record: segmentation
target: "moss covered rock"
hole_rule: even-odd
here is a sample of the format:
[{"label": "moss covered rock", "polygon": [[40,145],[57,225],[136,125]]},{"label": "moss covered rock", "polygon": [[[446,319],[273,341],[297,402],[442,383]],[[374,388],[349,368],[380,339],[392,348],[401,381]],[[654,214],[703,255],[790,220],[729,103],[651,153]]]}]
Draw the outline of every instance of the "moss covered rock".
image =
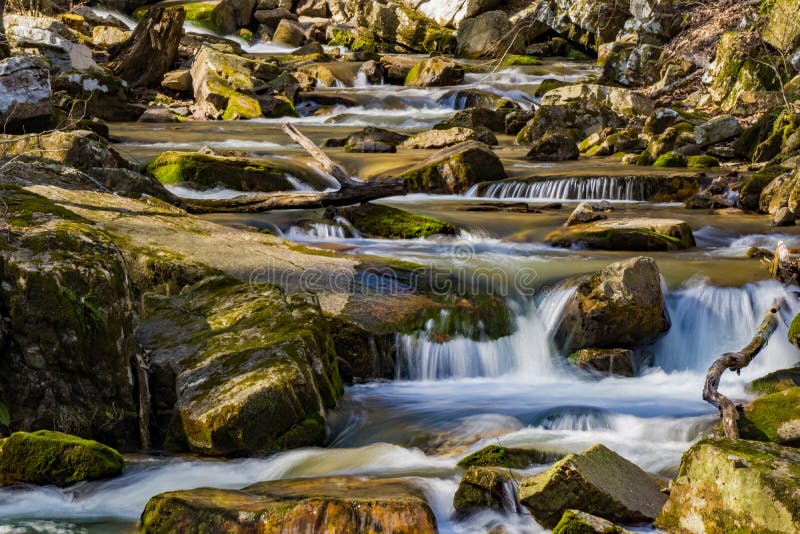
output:
[{"label": "moss covered rock", "polygon": [[463,193],[471,186],[479,182],[489,180],[497,180],[507,177],[501,160],[485,145],[475,141],[468,141],[439,151],[401,175],[406,182],[409,192],[444,193]]},{"label": "moss covered rock", "polygon": [[748,391],[763,395],[766,395],[783,391],[795,387],[800,386],[800,365],[792,368],[775,371],[752,381],[747,386]]},{"label": "moss covered rock", "polygon": [[533,465],[550,463],[563,457],[562,454],[535,449],[510,448],[499,445],[489,445],[463,458],[458,462],[458,466],[463,468],[478,467],[502,467],[518,469],[525,469]]},{"label": "moss covered rock", "polygon": [[[502,511],[516,512],[517,505],[512,484],[514,484],[512,475],[508,470],[488,467],[470,467],[462,477],[454,497],[453,503],[457,516],[464,517],[481,510],[488,509]],[[510,510],[505,510],[510,507],[514,508]]]},{"label": "moss covered rock", "polygon": [[414,87],[438,87],[455,85],[461,83],[464,79],[464,68],[452,61],[444,59],[440,57],[429,58],[414,65],[407,75],[404,85]]},{"label": "moss covered rock", "polygon": [[616,87],[591,84],[573,84],[556,88],[544,94],[541,101],[542,105],[561,105],[580,102],[589,102],[605,106],[620,114],[628,116],[647,116],[655,112],[655,106],[652,100],[628,89]]},{"label": "moss covered rock", "polygon": [[544,237],[547,243],[560,247],[578,246],[592,249],[644,251],[663,251],[687,249],[696,245],[689,224],[681,220],[633,218],[631,219],[611,219],[559,228]]},{"label": "moss covered rock", "polygon": [[605,519],[577,510],[567,510],[553,530],[553,534],[630,534],[631,531],[624,529]]},{"label": "moss covered rock", "polygon": [[222,186],[237,190],[263,192],[292,190],[296,188],[286,176],[294,176],[315,185],[320,178],[287,160],[228,157],[201,153],[177,152],[163,152],[144,167],[146,172],[166,185],[185,184],[198,189],[206,189]]},{"label": "moss covered rock", "polygon": [[0,485],[17,483],[48,484],[67,486],[83,481],[112,477],[123,473],[124,461],[121,455],[113,449],[97,442],[58,432],[41,430],[32,433],[18,432],[0,442]]},{"label": "moss covered rock", "polygon": [[457,234],[457,228],[451,224],[434,218],[415,214],[396,208],[379,204],[366,203],[358,206],[340,209],[339,213],[351,222],[358,231],[367,236],[392,239],[412,239],[426,237],[437,234],[452,235]]},{"label": "moss covered rock", "polygon": [[519,501],[527,507],[536,521],[548,528],[555,528],[566,510],[575,509],[595,515],[614,522],[637,523],[653,520],[667,499],[652,480],[643,470],[602,445],[595,445],[580,454],[570,454],[543,473],[523,479],[519,487]]},{"label": "moss covered rock", "polygon": [[0,156],[17,156],[22,155],[44,159],[87,171],[94,168],[108,168],[136,169],[136,164],[124,157],[105,140],[92,131],[84,130],[72,130],[70,131],[55,131],[39,135],[0,135]]},{"label": "moss covered rock", "polygon": [[800,445],[800,387],[792,387],[782,391],[764,396],[746,405],[741,413],[739,421],[740,436],[744,439],[775,442],[780,444],[796,446]]},{"label": "moss covered rock", "polygon": [[628,377],[635,376],[643,364],[652,358],[652,354],[630,349],[603,349],[585,348],[572,353],[568,359],[576,368],[602,375],[612,375]]},{"label": "moss covered rock", "polygon": [[533,118],[517,134],[516,141],[520,144],[527,144],[551,131],[565,130],[573,133],[577,140],[581,140],[590,135],[601,131],[606,128],[619,128],[625,126],[627,122],[625,117],[604,104],[588,100],[583,100],[557,104],[548,104],[539,106]]},{"label": "moss covered rock", "polygon": [[139,329],[139,337],[144,346],[154,351],[152,358],[153,374],[161,376],[165,383],[173,382],[174,410],[153,422],[168,430],[165,440],[167,448],[180,449],[186,447],[197,452],[210,455],[263,453],[283,449],[321,443],[325,435],[324,409],[333,407],[342,392],[332,339],[316,298],[300,294],[286,296],[269,284],[248,284],[224,277],[212,277],[187,288],[177,297],[150,295],[145,298],[146,320]]},{"label": "moss covered rock", "polygon": [[658,267],[651,258],[639,257],[612,264],[583,280],[565,305],[555,337],[557,344],[567,354],[583,348],[607,348],[632,347],[652,342],[669,329],[670,321],[665,307]]},{"label": "moss covered rock", "polygon": [[384,479],[368,480],[358,477],[329,477],[331,478],[285,480],[259,483],[239,491],[207,488],[158,494],[150,499],[141,516],[141,531],[148,534],[180,532],[224,532],[238,534],[281,531],[311,533],[342,532],[392,532],[400,534],[436,534],[437,528],[436,519],[422,492],[401,479]]},{"label": "moss covered rock", "polygon": [[676,167],[678,168],[687,166],[687,157],[681,153],[675,152],[668,152],[658,157],[653,164],[654,167]]},{"label": "moss covered rock", "polygon": [[712,156],[706,155],[698,155],[696,156],[690,156],[686,158],[687,167],[695,169],[703,169],[719,167],[720,165],[719,161]]},{"label": "moss covered rock", "polygon": [[237,55],[223,53],[209,46],[202,46],[196,55],[191,68],[192,81],[195,99],[200,113],[209,118],[244,119],[261,117],[260,105],[255,96],[251,67],[247,60]]},{"label": "moss covered rock", "polygon": [[721,534],[735,532],[778,532],[787,533],[800,531],[800,509],[797,498],[800,488],[800,451],[774,444],[743,440],[707,439],[694,444],[683,456],[678,477],[673,481],[668,502],[656,520],[656,526],[668,532]]}]

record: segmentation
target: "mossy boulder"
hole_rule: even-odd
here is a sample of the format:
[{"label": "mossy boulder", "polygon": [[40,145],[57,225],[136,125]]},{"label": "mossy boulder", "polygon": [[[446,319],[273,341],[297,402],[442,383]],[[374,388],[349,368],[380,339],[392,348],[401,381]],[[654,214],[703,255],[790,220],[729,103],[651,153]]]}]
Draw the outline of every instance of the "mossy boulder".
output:
[{"label": "mossy boulder", "polygon": [[630,534],[631,532],[605,519],[577,510],[566,510],[558,524],[553,529],[553,534]]},{"label": "mossy boulder", "polygon": [[578,510],[595,515],[611,521],[625,523],[637,523],[653,521],[667,500],[649,475],[632,463],[598,443],[580,454],[570,454],[542,473],[522,480],[519,486],[519,500],[531,513],[534,519],[546,528],[554,528],[567,510]]},{"label": "mossy boulder", "polygon": [[227,157],[196,152],[164,152],[147,164],[144,170],[165,185],[185,184],[196,189],[208,189],[220,186],[242,191],[264,192],[294,190],[294,186],[287,176],[293,176],[316,185],[319,178],[287,160]]},{"label": "mossy boulder", "polygon": [[747,386],[748,391],[762,395],[766,395],[783,391],[791,388],[800,386],[800,366],[775,371],[752,381]]},{"label": "mossy boulder", "polygon": [[324,408],[333,408],[342,391],[332,339],[316,298],[301,294],[286,296],[269,284],[248,284],[221,276],[208,278],[183,290],[177,297],[147,295],[144,300],[146,319],[139,329],[139,341],[152,352],[153,373],[166,385],[161,387],[166,397],[172,381],[172,395],[176,400],[174,409],[153,421],[154,425],[168,429],[165,444],[169,449],[187,449],[206,455],[257,454],[321,443],[325,436]]},{"label": "mossy boulder", "polygon": [[[462,477],[454,497],[453,503],[457,516],[464,517],[476,512],[487,509],[501,511],[516,512],[517,505],[511,484],[514,484],[512,474],[506,469],[487,467],[470,467]],[[512,510],[506,510],[510,505],[514,506]]]},{"label": "mossy boulder", "polygon": [[197,53],[191,68],[191,74],[194,93],[199,113],[208,118],[247,119],[261,117],[260,105],[256,98],[251,66],[246,59],[236,55],[223,53],[209,46],[203,45]]},{"label": "mossy boulder", "polygon": [[467,141],[435,153],[421,163],[416,165],[401,175],[406,182],[409,192],[417,192],[455,194],[463,193],[471,186],[481,181],[502,179],[506,177],[505,170],[501,161],[485,144],[475,141]]},{"label": "mossy boulder", "polygon": [[551,131],[570,131],[577,140],[581,140],[594,133],[600,132],[606,128],[620,128],[626,125],[627,121],[625,117],[604,104],[587,100],[555,104],[540,105],[534,116],[518,133],[516,139],[518,144],[527,144]]},{"label": "mossy boulder", "polygon": [[384,532],[433,534],[437,532],[436,519],[422,492],[405,480],[397,479],[384,479],[366,480],[360,477],[331,477],[273,481],[256,484],[238,491],[208,488],[162,493],[151,498],[142,513],[140,525],[143,533],[154,534],[181,532],[225,532],[235,534],[282,531],[311,533],[338,532]]},{"label": "mossy boulder", "polygon": [[637,257],[610,265],[581,281],[563,309],[555,337],[557,344],[566,355],[583,348],[631,348],[652,342],[669,329],[670,320],[665,307],[658,267],[651,258]]},{"label": "mossy boulder", "polygon": [[[760,192],[758,207],[760,212],[773,215],[781,208],[787,208],[796,215],[800,213],[800,171],[796,170],[784,173],[773,178]],[[765,173],[764,180],[769,176]]]},{"label": "mossy boulder", "polygon": [[744,439],[760,441],[768,441],[786,445],[796,446],[800,445],[800,387],[792,387],[782,391],[764,396],[746,405],[741,413],[739,421],[740,436]]},{"label": "mossy boulder", "polygon": [[654,167],[670,167],[679,168],[687,166],[687,157],[679,152],[668,152],[658,157],[653,164]]},{"label": "mossy boulder", "polygon": [[106,141],[92,131],[86,130],[73,130],[69,131],[55,131],[38,135],[21,135],[17,136],[0,134],[0,156],[26,156],[44,159],[86,171],[96,168],[118,168],[135,170],[137,166],[121,154]]},{"label": "mossy boulder", "polygon": [[458,466],[463,468],[478,467],[501,467],[519,469],[526,469],[533,465],[550,463],[564,457],[560,453],[544,451],[536,449],[514,448],[505,447],[500,445],[489,445],[463,458],[458,462]]},{"label": "mossy boulder", "polygon": [[420,215],[396,208],[379,204],[366,203],[362,205],[340,209],[339,214],[345,217],[362,234],[372,237],[392,239],[413,239],[427,237],[438,234],[445,235],[455,235],[458,230],[453,225],[434,218]]},{"label": "mossy boulder", "polygon": [[688,223],[679,220],[665,219],[633,218],[629,219],[611,219],[559,228],[545,237],[545,242],[558,247],[570,247],[575,246],[593,249],[608,250],[661,251],[680,250],[695,247],[695,241]]},{"label": "mossy boulder", "polygon": [[652,358],[652,354],[638,350],[609,348],[605,349],[585,348],[572,353],[568,358],[571,364],[579,369],[603,376],[616,376],[631,377],[636,375],[641,367]]},{"label": "mossy boulder", "polygon": [[53,484],[59,486],[68,486],[79,482],[113,477],[121,474],[124,467],[124,461],[121,455],[113,449],[96,441],[82,439],[72,435],[51,431],[42,430],[31,433],[17,432],[6,439],[0,441],[0,486],[19,483],[29,483],[42,485]]},{"label": "mossy boulder", "polygon": [[694,169],[705,169],[719,167],[720,165],[719,161],[715,157],[707,155],[698,155],[696,156],[687,156],[686,161],[687,167]]},{"label": "mossy boulder", "polygon": [[668,532],[720,534],[734,532],[797,532],[800,528],[800,508],[797,497],[800,492],[800,451],[775,444],[743,440],[717,439],[705,439],[692,446],[683,456],[679,472],[671,487],[670,498],[656,520],[656,526]]},{"label": "mossy boulder", "polygon": [[627,116],[650,116],[655,110],[655,106],[652,100],[633,91],[624,88],[592,84],[572,84],[553,89],[543,95],[541,101],[541,105],[561,105],[580,102],[589,102],[605,106],[620,114]]},{"label": "mossy boulder", "polygon": [[424,60],[414,65],[407,75],[404,85],[412,87],[436,87],[456,85],[464,81],[464,68],[455,62],[438,57],[428,59]]},{"label": "mossy boulder", "polygon": [[[131,359],[137,350],[134,335],[135,313],[127,281],[127,268],[119,250],[108,234],[59,204],[7,183],[0,192],[0,199],[7,210],[3,219],[7,229],[0,234],[0,313],[6,319],[0,339],[0,404],[5,405],[11,429],[26,431],[47,428],[77,434],[119,447],[136,448],[139,443]],[[8,166],[4,171],[4,179],[25,181],[34,178],[35,165]]]},{"label": "mossy boulder", "polygon": [[[369,126],[358,132],[353,133],[344,139],[338,140],[331,140],[337,144],[342,143],[346,152],[366,153],[373,152],[381,153],[392,152],[396,152],[396,147],[408,139],[407,135],[380,128]],[[326,144],[331,145],[329,140]]]},{"label": "mossy boulder", "polygon": [[781,155],[788,156],[792,151],[790,140],[794,134],[800,130],[800,114],[786,111],[782,107],[764,113],[754,124],[744,130],[739,138],[734,142],[733,147],[737,156],[756,162],[766,162]]},{"label": "mossy boulder", "polygon": [[767,21],[761,32],[762,39],[777,50],[785,53],[795,51],[800,44],[800,21],[798,21],[798,13],[800,9],[800,3],[796,0],[774,0],[762,4],[762,9],[768,10]]}]

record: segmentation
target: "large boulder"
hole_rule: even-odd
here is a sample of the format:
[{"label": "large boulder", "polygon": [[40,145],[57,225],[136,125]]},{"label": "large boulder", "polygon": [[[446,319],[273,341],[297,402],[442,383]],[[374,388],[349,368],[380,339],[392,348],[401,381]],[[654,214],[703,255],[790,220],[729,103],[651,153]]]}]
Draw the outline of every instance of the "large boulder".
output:
[{"label": "large boulder", "polygon": [[270,284],[244,283],[220,276],[208,278],[189,287],[174,297],[146,295],[143,306],[147,315],[137,334],[143,346],[152,351],[151,372],[159,387],[150,387],[154,399],[175,399],[174,409],[153,418],[157,438],[163,436],[163,445],[170,449],[188,449],[205,455],[262,454],[278,450],[321,443],[325,436],[324,409],[333,407],[342,392],[331,335],[316,298],[302,294],[287,296]]},{"label": "large boulder", "polygon": [[51,79],[51,84],[54,94],[59,97],[59,106],[67,111],[79,110],[85,113],[87,118],[98,118],[103,120],[116,122],[125,121],[134,121],[144,112],[144,106],[138,103],[133,92],[125,81],[104,70],[98,70],[84,73],[74,72],[66,72],[55,75]]},{"label": "large boulder", "polygon": [[549,132],[542,136],[533,140],[531,147],[525,158],[534,161],[558,161],[577,160],[580,156],[580,152],[577,145],[571,136],[560,132]]},{"label": "large boulder", "polygon": [[659,81],[661,68],[659,62],[664,48],[648,43],[643,43],[624,41],[615,41],[601,46],[599,50],[599,63],[603,66],[602,81],[619,84],[627,87],[634,86],[649,86]]},{"label": "large boulder", "polygon": [[5,133],[30,132],[45,129],[51,126],[53,109],[52,104],[52,94],[49,74],[45,62],[32,56],[21,56],[0,60],[0,124],[3,124]]},{"label": "large boulder", "polygon": [[775,0],[765,7],[769,12],[766,23],[761,32],[762,39],[779,51],[786,53],[795,51],[800,44],[800,2],[796,0]]},{"label": "large boulder", "polygon": [[453,503],[457,516],[464,517],[479,511],[488,509],[513,513],[518,513],[515,493],[513,488],[514,480],[510,470],[490,467],[470,467],[462,477],[454,497]]},{"label": "large boulder", "polygon": [[381,204],[365,203],[361,205],[338,209],[338,213],[345,218],[362,234],[372,237],[391,239],[412,239],[428,237],[434,235],[454,235],[458,232],[455,226],[435,218],[419,215],[403,210]]},{"label": "large boulder", "polygon": [[558,345],[566,355],[583,348],[609,348],[634,347],[652,342],[669,329],[670,320],[665,307],[658,267],[651,258],[637,257],[610,265],[583,280],[578,286],[563,309],[555,337]]},{"label": "large boulder", "polygon": [[505,128],[505,120],[506,112],[483,108],[475,108],[460,110],[447,120],[434,126],[434,129],[446,130],[457,127],[474,129],[485,128],[494,132],[504,132]]},{"label": "large boulder", "polygon": [[422,492],[404,480],[392,478],[369,480],[358,477],[328,477],[264,482],[247,487],[240,491],[205,488],[164,493],[151,498],[141,516],[141,530],[147,534],[165,534],[175,532],[203,532],[210,531],[243,534],[253,532],[300,532],[312,534],[323,534],[329,532],[383,532],[433,534],[437,532],[436,519]]},{"label": "large boulder", "polygon": [[775,442],[783,445],[800,446],[800,387],[793,387],[785,390],[764,396],[746,405],[741,413],[739,421],[740,436],[744,439]]},{"label": "large boulder", "polygon": [[575,101],[564,104],[539,106],[534,116],[518,133],[516,139],[519,144],[527,144],[551,131],[567,130],[573,132],[577,138],[582,139],[607,128],[621,128],[627,124],[627,118],[604,104],[588,101]]},{"label": "large boulder", "polygon": [[5,439],[0,439],[0,486],[21,483],[47,485],[68,486],[79,482],[113,477],[121,474],[124,467],[124,460],[117,451],[96,441],[82,439],[78,437],[58,432],[42,430],[31,433],[17,432]]},{"label": "large boulder", "polygon": [[459,144],[466,141],[473,140],[479,141],[489,145],[497,145],[498,141],[494,134],[488,129],[479,126],[477,129],[460,127],[454,127],[446,129],[435,129],[421,132],[410,137],[400,145],[401,148],[416,149],[439,149]]},{"label": "large boulder", "polygon": [[500,467],[518,469],[527,469],[534,465],[551,463],[560,459],[565,455],[559,453],[536,449],[512,448],[496,445],[489,445],[463,458],[458,462],[458,466],[463,468],[480,467]]},{"label": "large boulder", "polygon": [[631,2],[620,0],[546,0],[534,5],[533,16],[535,20],[546,24],[555,31],[570,40],[590,49],[598,50],[601,44],[614,41],[631,15]]},{"label": "large boulder", "polygon": [[632,531],[624,529],[605,519],[577,510],[566,510],[560,521],[553,529],[553,534],[632,534]]},{"label": "large boulder", "polygon": [[[128,286],[126,265],[119,251],[106,233],[61,206],[31,192],[6,184],[0,192],[0,198],[7,211],[4,217],[7,231],[0,233],[0,307],[6,319],[0,339],[0,404],[7,406],[11,428],[25,431],[46,428],[77,434],[119,447],[134,448],[139,446],[138,421],[131,361],[137,350],[134,334],[135,312]],[[25,180],[34,170],[30,164],[4,169],[4,180]]]},{"label": "large boulder", "polygon": [[418,62],[409,72],[406,78],[404,85],[414,87],[435,87],[456,85],[460,83],[464,80],[464,68],[452,61],[437,57],[435,57]]},{"label": "large boulder", "polygon": [[522,40],[513,34],[511,24],[507,15],[502,11],[490,11],[473,18],[463,20],[458,28],[457,37],[457,55],[465,58],[498,57],[506,53],[521,53],[524,47]]},{"label": "large boulder", "polygon": [[396,152],[396,147],[405,141],[409,136],[380,128],[369,126],[358,132],[356,132],[343,139],[332,139],[325,142],[326,146],[343,146],[346,152],[368,153],[371,152],[383,153],[390,152]]},{"label": "large boulder", "polygon": [[0,151],[0,155],[12,156],[17,155],[23,155],[49,160],[86,171],[95,168],[116,168],[133,170],[137,169],[137,165],[123,156],[106,141],[93,132],[86,130],[80,130],[62,131],[58,130],[49,133],[33,136],[28,135],[20,136],[0,136],[3,141]]},{"label": "large boulder", "polygon": [[199,113],[202,117],[232,119],[261,117],[262,113],[259,101],[255,98],[254,85],[249,64],[245,59],[235,55],[222,53],[208,46],[203,46],[197,54],[191,68],[191,74],[195,98]]},{"label": "large boulder", "polygon": [[644,251],[661,251],[680,250],[695,247],[695,242],[691,229],[685,221],[672,219],[629,218],[631,219],[613,219],[597,221],[590,223],[562,227],[553,231],[545,237],[545,241],[553,246],[564,247],[578,246],[590,249]]},{"label": "large boulder", "polygon": [[273,42],[296,47],[301,45],[306,41],[305,33],[302,26],[296,22],[285,18],[279,21],[272,39]]},{"label": "large boulder", "polygon": [[728,116],[723,116],[694,127],[695,141],[698,146],[703,147],[710,145],[736,137],[741,133],[741,128],[738,121],[734,117]]},{"label": "large boulder", "polygon": [[553,89],[542,96],[541,104],[553,106],[581,102],[590,102],[608,107],[617,113],[628,116],[647,116],[655,112],[655,106],[652,100],[633,91],[623,88],[591,84],[574,84]]},{"label": "large boulder", "polygon": [[503,179],[506,175],[503,165],[499,158],[485,144],[475,141],[467,141],[435,153],[425,160],[403,173],[401,177],[406,182],[409,192],[417,192],[455,194],[463,193],[471,186],[479,182]]},{"label": "large boulder", "polygon": [[519,500],[529,510],[536,521],[547,528],[555,528],[566,510],[579,510],[611,521],[625,523],[637,523],[653,521],[666,501],[666,497],[648,474],[632,463],[602,445],[595,445],[580,454],[570,454],[542,473],[523,479],[519,486]]},{"label": "large boulder", "polygon": [[774,444],[743,440],[707,439],[694,444],[683,456],[679,473],[672,484],[669,499],[656,521],[656,526],[668,532],[706,534],[720,534],[734,532],[771,532],[790,533],[800,531],[800,510],[796,496],[800,493],[800,451]]},{"label": "large boulder", "polygon": [[59,72],[68,72],[72,71],[85,72],[100,70],[94,59],[91,49],[83,44],[78,43],[74,33],[63,23],[53,18],[43,16],[23,15],[6,15],[4,20],[7,40],[14,49],[34,49],[47,59],[54,71]]},{"label": "large boulder", "polygon": [[498,0],[468,0],[464,1],[440,0],[424,0],[420,3],[414,2],[410,2],[419,12],[435,21],[442,26],[457,27],[465,19],[471,18],[496,7],[499,2]]},{"label": "large boulder", "polygon": [[796,216],[800,214],[800,170],[796,169],[792,172],[784,173],[772,179],[760,192],[758,205],[759,211],[773,215],[781,208],[786,207]]}]

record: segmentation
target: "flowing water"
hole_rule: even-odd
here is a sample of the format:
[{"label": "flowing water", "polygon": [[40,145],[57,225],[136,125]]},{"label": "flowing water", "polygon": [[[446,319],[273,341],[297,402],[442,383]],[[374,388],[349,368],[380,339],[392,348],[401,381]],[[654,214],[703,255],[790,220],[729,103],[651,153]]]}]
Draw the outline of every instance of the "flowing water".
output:
[{"label": "flowing water", "polygon": [[[512,179],[459,197],[411,196],[386,202],[421,214],[434,215],[462,226],[462,233],[456,237],[390,241],[363,237],[344,219],[326,220],[318,210],[299,210],[259,215],[217,215],[207,217],[222,224],[270,229],[288,239],[315,245],[414,261],[456,271],[467,282],[483,272],[494,273],[491,288],[508,299],[514,316],[514,333],[494,340],[457,337],[435,343],[425,331],[396,337],[398,373],[394,380],[351,386],[330,418],[328,446],[295,450],[264,458],[213,460],[190,456],[129,456],[125,474],[112,480],[80,484],[70,488],[29,487],[0,490],[0,533],[35,532],[131,532],[148,498],[161,491],[209,486],[235,489],[264,480],[337,474],[407,477],[425,491],[443,532],[483,532],[501,523],[511,532],[537,532],[541,530],[513,501],[513,487],[508,487],[509,502],[504,512],[485,512],[462,522],[453,519],[452,499],[459,480],[457,459],[490,443],[533,447],[555,453],[578,452],[599,441],[650,472],[673,477],[683,452],[716,422],[715,410],[700,398],[706,369],[718,354],[742,347],[775,297],[786,296],[794,313],[800,308],[797,297],[769,278],[759,261],[742,257],[749,246],[773,247],[780,241],[800,245],[798,229],[775,234],[766,217],[747,215],[725,216],[686,211],[676,205],[641,202],[650,192],[629,177],[631,168],[602,158],[561,164],[535,164],[523,159],[525,151],[503,135],[498,151]],[[570,291],[564,278],[593,271],[632,254],[549,248],[541,239],[563,221],[578,199],[613,199],[620,214],[673,217],[687,220],[695,231],[698,247],[688,251],[652,254],[662,269],[672,327],[652,348],[655,365],[634,378],[590,378],[573,372],[553,347],[551,335]],[[350,98],[354,105],[293,119],[314,141],[344,136],[366,124],[410,132],[421,131],[452,115],[464,102],[454,88],[412,89],[368,84],[356,75],[358,64],[337,65],[338,86],[317,90]],[[309,160],[279,131],[280,119],[232,123],[202,122],[172,125],[124,124],[111,126],[122,151],[143,162],[164,150],[231,149],[261,156],[290,158],[304,166]],[[553,62],[540,67],[508,68],[489,74],[469,74],[465,88],[531,105],[533,88],[545,77],[576,79],[593,70],[581,63]],[[740,376],[725,374],[720,389],[739,400],[748,398],[743,385],[764,373],[798,363],[800,354],[788,342],[783,322],[765,350]],[[330,155],[364,178],[396,172],[425,158],[431,151],[406,151],[396,154],[350,154],[331,148]],[[534,213],[470,211],[470,206],[509,198],[565,201],[563,208]],[[181,196],[224,198],[239,193],[224,188],[202,192],[176,186],[172,191]],[[325,180],[317,184],[294,183],[296,189],[323,188]],[[276,52],[268,47],[250,52]]]}]

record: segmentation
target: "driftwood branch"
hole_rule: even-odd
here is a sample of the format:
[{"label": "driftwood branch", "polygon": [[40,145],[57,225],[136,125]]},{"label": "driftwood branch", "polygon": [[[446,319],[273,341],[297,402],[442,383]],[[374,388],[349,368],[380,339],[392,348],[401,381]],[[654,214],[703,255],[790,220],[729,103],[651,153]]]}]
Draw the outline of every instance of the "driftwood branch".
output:
[{"label": "driftwood branch", "polygon": [[304,148],[315,160],[321,169],[332,176],[341,186],[337,191],[309,192],[283,192],[248,194],[228,199],[182,199],[182,207],[191,213],[255,213],[283,209],[307,209],[334,206],[344,206],[361,203],[391,196],[405,195],[407,191],[405,183],[402,179],[390,179],[371,182],[363,182],[353,179],[345,169],[331,160],[324,152],[294,126],[287,123],[282,126],[283,131]]},{"label": "driftwood branch", "polygon": [[738,373],[749,364],[767,344],[770,337],[774,332],[778,325],[777,313],[784,304],[784,299],[778,298],[774,303],[763,319],[755,334],[748,344],[739,352],[724,353],[710,367],[707,374],[703,392],[703,399],[718,408],[721,414],[724,433],[729,439],[738,439],[739,435],[737,423],[739,417],[735,404],[728,398],[718,391],[719,384],[722,374],[727,370]]}]

